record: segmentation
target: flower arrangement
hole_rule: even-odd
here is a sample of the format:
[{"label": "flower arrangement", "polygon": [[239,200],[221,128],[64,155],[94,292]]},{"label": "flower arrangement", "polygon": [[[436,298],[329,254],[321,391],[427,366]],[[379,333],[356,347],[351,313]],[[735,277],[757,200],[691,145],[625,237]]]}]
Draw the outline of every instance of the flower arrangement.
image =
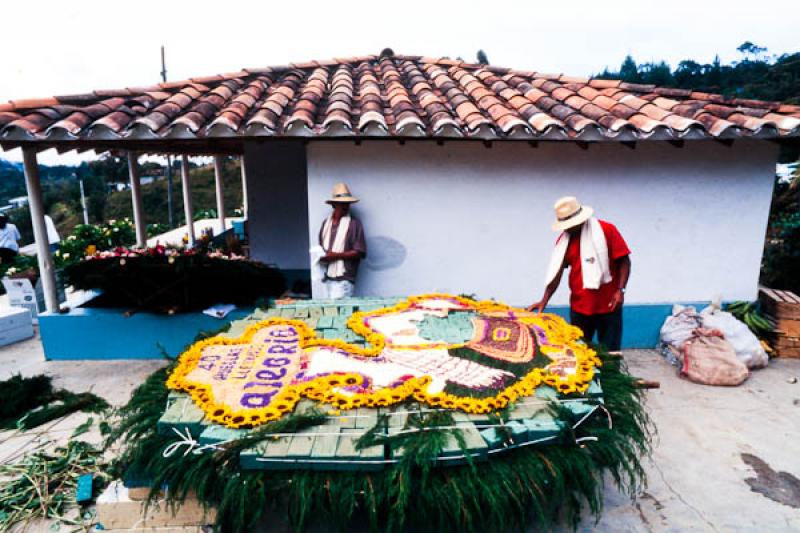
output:
[{"label": "flower arrangement", "polygon": [[276,268],[237,255],[195,248],[180,248],[158,245],[144,249],[120,247],[98,251],[86,256],[80,261],[67,266],[65,273],[68,282],[76,288],[84,290],[100,290],[103,294],[86,305],[96,307],[130,308],[160,312],[170,312],[199,310],[221,302],[250,306],[259,298],[277,297],[286,290],[285,278]]},{"label": "flower arrangement", "polygon": [[[373,311],[353,313],[347,321],[348,326],[367,341],[365,346],[354,345],[339,339],[321,339],[303,321],[273,317],[252,326],[237,340],[219,336],[198,342],[182,355],[167,384],[171,389],[187,391],[212,421],[231,427],[250,427],[276,420],[292,411],[301,396],[340,409],[389,406],[412,399],[436,408],[453,409],[475,414],[495,412],[524,397],[530,396],[542,384],[550,386],[562,394],[582,393],[586,391],[600,361],[593,350],[580,340],[582,332],[555,315],[531,313],[492,301],[478,301],[444,294],[430,294],[411,297],[396,305]],[[401,344],[398,337],[380,331],[379,318],[426,310],[437,313],[445,309],[477,311],[480,315],[500,317],[534,331],[538,347],[549,363],[543,367],[522,366],[519,375],[511,374],[512,382],[503,381],[497,389],[472,390],[462,387],[453,392],[435,384],[450,378],[427,372],[426,360],[450,356],[448,350],[462,348],[467,344],[450,344],[434,341]],[[475,362],[476,372],[492,373],[492,369]],[[319,359],[334,361],[326,366]],[[377,375],[384,385],[377,385]],[[409,358],[404,354],[418,354]]]}]

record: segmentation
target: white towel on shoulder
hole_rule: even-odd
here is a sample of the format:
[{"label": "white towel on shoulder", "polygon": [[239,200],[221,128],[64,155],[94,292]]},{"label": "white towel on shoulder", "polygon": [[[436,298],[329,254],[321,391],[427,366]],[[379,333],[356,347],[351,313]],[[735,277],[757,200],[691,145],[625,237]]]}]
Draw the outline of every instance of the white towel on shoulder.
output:
[{"label": "white towel on shoulder", "polygon": [[[335,236],[332,236],[332,217],[328,217],[324,223],[323,227],[322,242],[323,248],[328,252],[340,253],[345,252],[346,238],[350,223],[351,217],[347,215],[340,219]],[[344,275],[345,270],[344,261],[340,259],[329,263],[327,267],[327,278],[338,278]]]},{"label": "white towel on shoulder", "polygon": [[[602,227],[596,218],[592,217],[582,226],[580,238],[580,251],[583,286],[586,289],[598,289],[601,285],[611,281],[610,265],[607,242]],[[556,242],[547,272],[546,285],[550,284],[557,275],[563,264],[570,238],[568,232],[562,232]]]}]

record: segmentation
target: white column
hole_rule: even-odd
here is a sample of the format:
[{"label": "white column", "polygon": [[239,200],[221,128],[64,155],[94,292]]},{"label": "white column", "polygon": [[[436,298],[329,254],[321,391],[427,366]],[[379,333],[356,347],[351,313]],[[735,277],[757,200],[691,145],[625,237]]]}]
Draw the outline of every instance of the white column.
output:
[{"label": "white column", "polygon": [[222,156],[215,156],[214,159],[215,181],[216,191],[216,199],[217,211],[219,226],[219,234],[223,233],[225,230],[225,219],[224,196],[224,187],[222,173]]},{"label": "white column", "polygon": [[147,239],[145,222],[142,204],[142,199],[140,183],[140,170],[138,164],[138,156],[133,152],[128,152],[128,161],[130,182],[132,197],[133,213],[134,223],[136,234],[136,244],[138,248],[145,248],[147,244]]},{"label": "white column", "polygon": [[46,226],[36,152],[34,148],[23,148],[24,169],[34,236],[37,247],[37,258],[47,311],[52,312],[58,312],[59,306],[56,287],[55,272],[52,257],[50,252],[48,236]]},{"label": "white column", "polygon": [[184,208],[189,242],[189,246],[193,247],[196,241],[193,223],[193,211],[190,184],[190,173],[189,160],[187,155],[182,155],[182,188]]},{"label": "white column", "polygon": [[243,215],[246,220],[248,213],[248,196],[247,179],[245,167],[245,157],[241,155],[240,159],[241,175],[242,186],[243,202]]}]

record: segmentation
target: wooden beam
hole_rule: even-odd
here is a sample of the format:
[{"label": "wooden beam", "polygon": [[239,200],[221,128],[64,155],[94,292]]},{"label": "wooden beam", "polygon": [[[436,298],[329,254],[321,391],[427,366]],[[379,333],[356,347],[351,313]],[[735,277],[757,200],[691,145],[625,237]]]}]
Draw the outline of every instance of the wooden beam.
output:
[{"label": "wooden beam", "polygon": [[668,143],[677,148],[683,148],[685,144],[685,140],[668,140]]},{"label": "wooden beam", "polygon": [[190,177],[190,169],[188,155],[182,155],[182,185],[183,199],[189,247],[194,247],[196,242],[193,221],[193,210],[191,194]]},{"label": "wooden beam", "polygon": [[732,147],[734,143],[734,139],[716,139],[714,140],[726,147]]},{"label": "wooden beam", "polygon": [[224,194],[224,188],[222,172],[222,156],[215,156],[214,159],[215,183],[217,215],[219,226],[219,233],[222,234],[225,230],[225,217]]},{"label": "wooden beam", "polygon": [[140,171],[138,163],[138,155],[134,152],[128,152],[127,156],[130,181],[134,223],[136,235],[136,244],[138,248],[145,248],[147,244],[146,227],[144,218],[140,180]]},{"label": "wooden beam", "polygon": [[483,140],[483,143],[486,148],[492,148],[492,141],[490,140]]},{"label": "wooden beam", "polygon": [[38,168],[36,148],[26,146],[23,150],[24,172],[29,201],[29,206],[37,252],[37,259],[47,312],[57,313],[59,308],[54,265],[50,250],[44,211],[41,186]]},{"label": "wooden beam", "polygon": [[245,157],[241,155],[240,159],[241,175],[242,186],[243,208],[243,213],[245,220],[248,215],[248,195],[247,178],[245,161]]},{"label": "wooden beam", "polygon": [[588,150],[589,146],[589,143],[585,141],[576,141],[575,144],[582,150]]},{"label": "wooden beam", "polygon": [[531,140],[532,141],[528,141],[529,146],[533,148],[538,148],[540,142]]},{"label": "wooden beam", "polygon": [[636,149],[636,145],[637,145],[636,141],[621,141],[620,144],[630,149]]}]

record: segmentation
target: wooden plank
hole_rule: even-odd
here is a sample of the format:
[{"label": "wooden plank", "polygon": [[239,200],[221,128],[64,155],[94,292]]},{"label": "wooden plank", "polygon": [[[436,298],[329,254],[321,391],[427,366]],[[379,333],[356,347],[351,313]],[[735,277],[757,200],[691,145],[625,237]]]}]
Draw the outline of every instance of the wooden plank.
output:
[{"label": "wooden plank", "polygon": [[[478,430],[465,413],[455,412],[452,417],[459,429],[457,430],[463,438],[466,452],[471,455],[471,461],[481,461],[487,459],[488,446]],[[438,463],[442,465],[455,465],[464,464],[469,461],[465,456],[465,451],[459,446],[458,441],[454,435],[448,435],[446,442],[442,450]]]},{"label": "wooden plank", "polygon": [[241,468],[249,470],[284,470],[297,468],[297,465],[290,461],[285,461],[289,446],[292,437],[278,437],[263,442],[240,453],[240,464]]},{"label": "wooden plank", "polygon": [[326,425],[324,431],[326,434],[316,436],[311,452],[310,459],[314,461],[310,467],[315,470],[329,470],[335,468],[335,463],[327,462],[336,460],[336,453],[339,439],[338,435],[341,430],[340,428]]},{"label": "wooden plank", "polygon": [[175,435],[172,427],[183,433],[187,428],[194,437],[198,437],[203,430],[203,422],[205,418],[204,412],[194,404],[190,397],[178,398],[165,412],[159,420],[157,424],[157,430],[160,435]]},{"label": "wooden plank", "polygon": [[[359,408],[356,412],[357,417],[354,417],[354,430],[361,436],[365,432],[373,428],[378,420],[379,409]],[[381,445],[379,446],[373,446],[365,448],[360,451],[359,457],[361,461],[367,461],[369,465],[362,465],[362,469],[367,470],[378,470],[382,469],[384,465],[376,462],[381,461],[385,458],[385,447]]]},{"label": "wooden plank", "polygon": [[316,436],[315,435],[316,431],[310,430],[312,431],[303,431],[291,437],[287,451],[287,457],[299,460],[300,461],[307,460],[310,456]]},{"label": "wooden plank", "polygon": [[521,398],[515,405],[514,409],[510,412],[509,417],[510,420],[520,420],[530,418],[543,410],[547,410],[547,403],[534,396],[532,397]]},{"label": "wooden plank", "polygon": [[211,425],[205,426],[198,439],[198,442],[202,445],[214,444],[216,443],[240,439],[247,435],[252,430],[244,429],[234,429],[215,424],[209,424]]},{"label": "wooden plank", "polygon": [[316,329],[327,329],[333,327],[333,317],[329,316],[320,316],[317,323]]},{"label": "wooden plank", "polygon": [[532,418],[522,422],[528,429],[527,440],[538,440],[555,436],[559,434],[563,426],[547,413],[541,413]]}]

